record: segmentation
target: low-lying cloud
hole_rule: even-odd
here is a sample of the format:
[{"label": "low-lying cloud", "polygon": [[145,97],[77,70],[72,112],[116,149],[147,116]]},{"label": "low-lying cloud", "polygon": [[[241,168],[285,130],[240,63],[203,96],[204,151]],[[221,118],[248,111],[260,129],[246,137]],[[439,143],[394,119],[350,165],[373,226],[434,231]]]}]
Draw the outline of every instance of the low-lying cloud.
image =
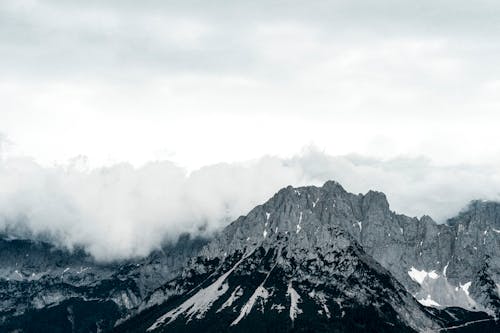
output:
[{"label": "low-lying cloud", "polygon": [[428,214],[440,222],[455,214],[472,199],[499,199],[500,169],[493,165],[467,165],[439,166],[424,158],[399,158],[384,161],[360,156],[330,156],[314,149],[308,149],[302,153],[287,159],[269,156],[243,163],[224,163],[207,166],[190,173],[170,161],[152,162],[138,168],[125,163],[91,170],[76,162],[65,166],[44,167],[29,159],[7,158],[0,160],[0,230],[20,236],[50,239],[59,246],[70,248],[81,245],[98,260],[113,260],[146,255],[166,241],[173,241],[182,233],[209,233],[220,229],[239,216],[246,213],[256,205],[264,202],[283,186],[318,185],[329,179],[337,180],[349,191],[357,193],[373,189],[385,192],[393,210],[413,216]]}]

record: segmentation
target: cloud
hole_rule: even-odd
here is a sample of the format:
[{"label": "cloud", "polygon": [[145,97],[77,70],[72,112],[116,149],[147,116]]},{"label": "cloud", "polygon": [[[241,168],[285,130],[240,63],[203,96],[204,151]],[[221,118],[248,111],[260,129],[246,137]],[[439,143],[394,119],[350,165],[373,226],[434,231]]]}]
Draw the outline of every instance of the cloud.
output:
[{"label": "cloud", "polygon": [[[2,58],[1,69],[14,77],[39,75],[57,77],[112,76],[122,80],[124,76],[131,77],[169,76],[175,73],[229,73],[233,76],[243,75],[286,78],[292,70],[302,71],[308,62],[294,63],[298,59],[313,61],[329,56],[333,45],[346,49],[369,42],[384,42],[398,40],[408,42],[438,39],[450,41],[450,57],[494,60],[498,47],[495,42],[500,25],[497,20],[500,6],[493,1],[442,1],[438,4],[433,1],[379,1],[373,4],[362,1],[323,1],[319,3],[268,1],[255,1],[250,4],[240,1],[228,2],[170,1],[147,1],[139,3],[135,1],[64,1],[4,0],[0,5],[0,31]],[[410,59],[425,65],[425,59]]]},{"label": "cloud", "polygon": [[166,241],[175,240],[180,233],[204,234],[219,230],[240,215],[245,214],[256,205],[264,202],[283,186],[320,184],[330,179],[339,180],[348,191],[358,193],[373,189],[384,191],[388,196],[392,209],[411,215],[429,214],[441,221],[459,211],[469,200],[477,198],[499,199],[500,175],[494,167],[477,167],[469,165],[439,166],[424,158],[401,158],[384,161],[360,156],[330,156],[311,148],[291,158],[285,159],[269,156],[243,163],[221,164],[210,165],[189,173],[171,162],[152,162],[138,168],[125,164],[117,164],[106,168],[88,169],[84,158],[77,158],[66,166],[43,167],[29,159],[5,158],[0,165],[0,228],[6,232],[20,236],[47,239],[62,247],[82,246],[99,260],[113,260],[146,255]]},{"label": "cloud", "polygon": [[[500,49],[498,38],[500,5],[493,1],[390,1],[287,1],[231,1],[115,1],[0,0],[0,72],[1,128],[18,144],[19,150],[43,163],[62,161],[78,152],[84,154],[99,165],[125,160],[136,165],[157,158],[155,151],[173,151],[175,161],[192,168],[217,162],[250,159],[266,154],[291,154],[299,147],[312,141],[335,155],[353,152],[389,157],[403,153],[429,156],[434,160],[469,161],[499,155],[496,146],[483,143],[498,141],[498,120],[500,67],[497,60]],[[380,137],[392,143],[365,147]],[[201,136],[206,144],[201,149],[198,140]],[[255,135],[257,130],[271,135]]]}]

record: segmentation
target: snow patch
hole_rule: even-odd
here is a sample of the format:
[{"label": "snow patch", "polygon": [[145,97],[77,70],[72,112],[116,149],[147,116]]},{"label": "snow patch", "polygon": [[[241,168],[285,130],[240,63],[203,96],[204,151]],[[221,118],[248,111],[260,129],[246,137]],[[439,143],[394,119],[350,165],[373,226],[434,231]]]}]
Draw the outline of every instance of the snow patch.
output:
[{"label": "snow patch", "polygon": [[80,274],[88,270],[90,268],[88,267],[80,267],[80,270],[76,272],[78,273],[76,274]]},{"label": "snow patch", "polygon": [[500,233],[500,230],[493,228],[491,229],[496,233]]},{"label": "snow patch", "polygon": [[436,279],[440,276],[433,270],[429,272],[422,270],[421,271],[417,269],[412,266],[408,274],[412,280],[416,281],[420,284],[422,284],[427,277],[431,278],[432,279]]},{"label": "snow patch", "polygon": [[318,198],[312,203],[312,206],[314,209],[317,204],[319,200],[319,198]]},{"label": "snow patch", "polygon": [[285,308],[286,307],[280,304],[272,304],[271,309],[271,310],[275,310],[279,313],[281,313]]},{"label": "snow patch", "polygon": [[287,290],[287,295],[290,296],[290,304],[291,302],[290,308],[289,315],[292,321],[293,322],[298,315],[302,313],[302,311],[298,306],[298,304],[301,300],[300,295],[293,289],[292,284],[293,283],[289,282]]},{"label": "snow patch", "polygon": [[171,319],[167,322],[170,323],[176,319],[179,315],[184,314],[191,320],[194,315],[198,319],[203,318],[205,314],[216,300],[225,293],[228,289],[227,283],[224,283],[227,278],[251,253],[240,259],[232,268],[222,275],[213,283],[207,287],[199,290],[198,292],[176,308],[168,312],[159,318],[158,318],[156,322],[147,329],[147,331],[152,331],[164,324],[167,319]]},{"label": "snow patch", "polygon": [[362,231],[362,222],[358,221],[357,220],[357,224],[358,226],[360,231]]},{"label": "snow patch", "polygon": [[242,308],[239,315],[229,326],[233,326],[237,324],[245,317],[250,313],[256,301],[259,299],[261,300],[262,312],[264,311],[264,307],[263,303],[269,296],[269,292],[263,287],[269,277],[271,273],[276,265],[270,270],[264,280],[254,292],[250,298],[247,302]]},{"label": "snow patch", "polygon": [[427,295],[427,298],[425,299],[418,300],[418,302],[427,307],[438,307],[441,305],[439,304],[433,300],[432,300],[430,295]]},{"label": "snow patch", "polygon": [[266,238],[268,233],[267,234],[267,230],[264,230],[263,234],[263,238]]},{"label": "snow patch", "polygon": [[299,233],[301,230],[302,229],[300,224],[301,224],[303,216],[303,212],[301,211],[299,216],[299,220],[297,225],[296,226],[296,233]]},{"label": "snow patch", "polygon": [[449,260],[448,262],[444,268],[443,271],[443,276],[446,277],[446,275],[447,269],[449,265]]},{"label": "snow patch", "polygon": [[308,294],[310,297],[316,300],[318,304],[322,306],[323,310],[318,310],[318,313],[322,314],[324,313],[327,318],[331,318],[331,315],[329,309],[326,304],[326,295],[322,292],[317,292],[314,290]]},{"label": "snow patch", "polygon": [[243,307],[240,312],[239,316],[232,322],[230,326],[233,326],[237,324],[245,317],[250,313],[255,303],[259,298],[265,300],[268,298],[269,294],[267,290],[261,285],[255,291],[248,301]]},{"label": "snow patch", "polygon": [[237,286],[233,291],[230,296],[221,306],[216,312],[218,313],[224,309],[231,306],[237,299],[243,295],[243,291],[241,287],[239,286]]},{"label": "snow patch", "polygon": [[271,214],[267,212],[265,213],[266,215],[266,221],[270,221],[269,220]]},{"label": "snow patch", "polygon": [[468,297],[469,295],[469,290],[468,290],[471,285],[471,281],[470,281],[466,283],[462,285],[463,284],[460,284],[460,288],[467,294]]}]

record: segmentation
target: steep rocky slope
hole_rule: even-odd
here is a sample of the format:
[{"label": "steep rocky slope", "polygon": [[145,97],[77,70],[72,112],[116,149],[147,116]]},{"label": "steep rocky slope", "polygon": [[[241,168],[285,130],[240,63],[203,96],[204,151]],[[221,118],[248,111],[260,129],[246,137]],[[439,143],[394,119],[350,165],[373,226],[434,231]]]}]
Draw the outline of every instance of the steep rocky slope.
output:
[{"label": "steep rocky slope", "polygon": [[185,237],[146,258],[106,264],[98,263],[82,251],[66,252],[44,243],[3,237],[0,242],[0,331],[102,332],[111,330],[131,332],[156,331],[250,331],[424,331],[456,326],[453,332],[500,328],[494,318],[500,311],[500,203],[475,201],[456,217],[438,225],[430,217],[414,218],[392,212],[383,193],[371,191],[365,194],[350,194],[338,183],[331,181],[319,187],[284,188],[269,200],[235,221],[210,240]]},{"label": "steep rocky slope", "polygon": [[[241,233],[242,240],[235,235],[219,238],[208,246],[197,260],[191,263],[184,275],[168,284],[165,289],[178,296],[118,328],[117,331],[200,332],[213,332],[282,331],[299,330],[361,332],[373,331],[384,332],[398,332],[413,331],[421,327],[439,329],[439,321],[413,298],[391,275],[364,252],[352,237],[334,225],[320,225],[303,217],[303,228],[298,231],[293,224],[284,225],[275,220],[268,222],[267,227],[275,230],[272,234],[264,230],[257,241],[245,240],[249,237]],[[248,221],[239,221],[237,229]]]},{"label": "steep rocky slope", "polygon": [[[328,182],[322,187],[286,188],[277,193],[273,198],[230,225],[200,252],[200,256],[191,262],[183,276],[160,289],[140,308],[144,314],[117,329],[136,331],[138,321],[152,330],[167,331],[194,328],[217,323],[216,330],[245,331],[244,318],[253,318],[250,322],[272,322],[282,312],[290,312],[288,322],[285,317],[279,319],[289,330],[295,322],[291,313],[298,314],[291,295],[307,304],[308,313],[302,316],[321,324],[319,328],[302,322],[304,328],[313,327],[317,330],[369,330],[378,325],[378,330],[430,330],[449,325],[440,312],[430,312],[417,304],[407,291],[412,292],[424,305],[442,308],[434,299],[445,300],[444,305],[497,312],[495,300],[498,295],[490,290],[495,284],[495,276],[485,269],[480,297],[469,293],[470,284],[460,285],[461,281],[478,276],[459,270],[451,260],[445,262],[454,274],[449,281],[445,273],[441,278],[436,271],[444,258],[462,255],[454,249],[458,240],[453,238],[454,225],[437,225],[428,216],[421,219],[411,218],[391,212],[385,196],[377,192],[369,192],[365,195],[348,194],[337,182]],[[356,328],[352,323],[363,323],[363,319],[351,317],[362,310],[368,321]],[[256,283],[248,285],[245,280],[246,275]],[[372,256],[385,266],[385,270],[373,260]],[[395,275],[406,288],[402,287],[391,275]],[[463,263],[467,257],[459,257],[458,263]],[[242,259],[235,264],[234,256]],[[147,328],[140,325],[139,331]],[[464,318],[471,315],[463,313]]]},{"label": "steep rocky slope", "polygon": [[[127,315],[129,311],[139,305],[145,297],[166,281],[175,277],[188,259],[196,253],[207,241],[203,239],[192,239],[183,235],[175,245],[166,245],[162,250],[154,252],[146,258],[112,263],[99,263],[81,250],[70,252],[56,248],[48,243],[4,237],[0,238],[0,332],[22,328],[26,331],[38,332],[43,328],[48,328],[50,332],[59,327],[70,327],[75,326],[85,332],[111,328],[118,319]],[[44,323],[45,318],[53,318]]]}]

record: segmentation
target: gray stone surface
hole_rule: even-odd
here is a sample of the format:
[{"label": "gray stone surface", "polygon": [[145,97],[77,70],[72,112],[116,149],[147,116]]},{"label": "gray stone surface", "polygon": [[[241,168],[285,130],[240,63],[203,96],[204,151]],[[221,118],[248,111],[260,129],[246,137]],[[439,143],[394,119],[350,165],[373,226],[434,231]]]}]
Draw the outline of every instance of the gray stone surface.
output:
[{"label": "gray stone surface", "polygon": [[[328,285],[334,289],[333,281],[348,292],[341,296],[363,305],[368,301],[383,304],[383,299],[376,300],[373,289],[391,296],[385,302],[392,307],[399,305],[398,316],[407,319],[400,321],[410,327],[433,327],[436,323],[415,299],[425,305],[438,308],[456,306],[498,315],[500,311],[500,204],[495,202],[474,201],[459,214],[444,224],[437,224],[428,215],[418,218],[405,216],[391,211],[385,195],[374,190],[364,194],[350,194],[338,182],[330,181],[319,187],[311,186],[295,188],[288,187],[281,190],[265,203],[254,208],[245,216],[241,216],[209,241],[182,239],[174,246],[167,246],[145,258],[104,265],[97,263],[83,252],[78,251],[71,254],[40,242],[0,239],[0,322],[31,309],[49,308],[73,297],[97,300],[111,300],[119,306],[122,318],[127,318],[190,292],[196,287],[197,277],[221,274],[227,260],[260,249],[266,253],[276,253],[270,263],[277,266],[289,280],[293,280],[303,298],[320,305],[309,293],[315,291],[311,286]],[[254,258],[237,271],[240,277],[269,270],[269,266],[261,267]],[[371,275],[389,276],[389,286],[359,276],[359,263],[364,263]],[[351,276],[365,282],[364,288],[342,284]],[[284,281],[275,289],[284,291]]]},{"label": "gray stone surface", "polygon": [[[307,235],[326,225],[337,225],[355,238],[366,252],[387,269],[419,300],[428,298],[441,306],[459,306],[469,309],[486,310],[498,313],[498,292],[500,280],[500,203],[475,201],[456,217],[443,224],[438,224],[428,216],[418,218],[405,216],[391,211],[385,194],[373,191],[356,195],[348,192],[337,182],[329,181],[322,187],[288,187],[279,191],[273,198],[249,212],[247,216],[241,217],[226,228],[216,239],[203,249],[202,254],[209,258],[219,256],[222,249],[226,253],[255,246],[280,233],[288,233],[296,244],[302,245],[309,241]],[[413,270],[423,272],[423,281],[418,282],[408,273]],[[486,278],[479,279],[481,269]],[[487,260],[488,268],[483,268]]]}]

